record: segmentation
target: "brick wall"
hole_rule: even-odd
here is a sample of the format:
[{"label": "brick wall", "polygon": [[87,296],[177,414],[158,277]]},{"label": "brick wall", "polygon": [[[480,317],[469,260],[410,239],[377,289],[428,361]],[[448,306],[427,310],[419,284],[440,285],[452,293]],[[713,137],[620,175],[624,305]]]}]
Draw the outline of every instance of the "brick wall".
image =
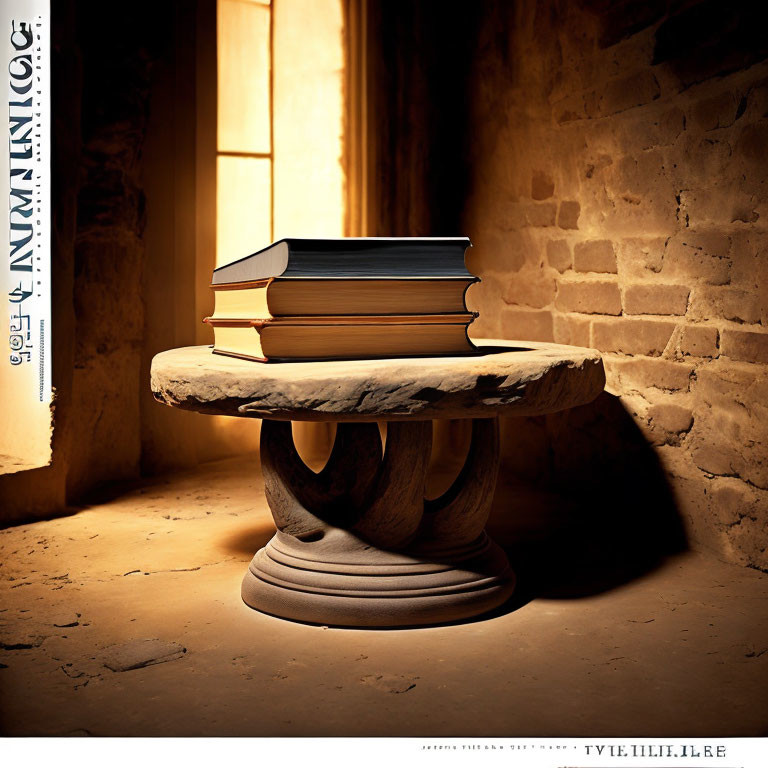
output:
[{"label": "brick wall", "polygon": [[[603,351],[610,394],[615,395],[654,449],[671,483],[692,544],[711,549],[729,560],[768,571],[768,211],[768,40],[755,3],[529,2],[485,4],[466,102],[472,139],[467,149],[471,169],[470,192],[464,211],[464,228],[474,240],[470,266],[484,278],[469,297],[482,314],[475,330],[481,335],[589,346]],[[530,434],[544,453],[560,450],[560,470],[568,462],[554,418]]]}]

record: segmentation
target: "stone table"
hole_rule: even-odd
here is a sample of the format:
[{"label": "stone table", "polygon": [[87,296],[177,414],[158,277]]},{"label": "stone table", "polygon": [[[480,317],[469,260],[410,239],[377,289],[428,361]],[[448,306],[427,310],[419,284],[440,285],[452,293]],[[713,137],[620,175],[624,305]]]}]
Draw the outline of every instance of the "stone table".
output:
[{"label": "stone table", "polygon": [[[603,390],[605,379],[600,353],[589,349],[542,343],[483,340],[478,356],[281,363],[260,363],[216,355],[206,346],[179,348],[158,354],[152,362],[151,385],[155,399],[168,405],[204,413],[261,418],[261,459],[268,502],[278,530],[274,537],[253,559],[242,583],[242,597],[249,606],[288,619],[338,626],[410,626],[459,620],[488,611],[504,602],[513,592],[515,579],[504,553],[484,532],[499,469],[498,415],[525,416],[544,414],[587,403]],[[451,487],[437,499],[425,500],[424,487],[432,440],[432,419],[473,419],[471,442],[465,464]],[[338,422],[335,443],[325,467],[318,474],[304,465],[292,441],[291,420]],[[387,423],[384,449],[377,422]]]}]

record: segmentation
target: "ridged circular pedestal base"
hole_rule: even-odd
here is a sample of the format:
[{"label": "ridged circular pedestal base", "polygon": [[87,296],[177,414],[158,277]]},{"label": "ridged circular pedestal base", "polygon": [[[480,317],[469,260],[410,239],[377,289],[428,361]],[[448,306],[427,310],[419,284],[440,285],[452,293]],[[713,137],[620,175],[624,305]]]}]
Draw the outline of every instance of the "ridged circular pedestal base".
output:
[{"label": "ridged circular pedestal base", "polygon": [[381,627],[410,626],[450,622],[478,615],[501,605],[513,592],[515,579],[503,551],[484,534],[478,541],[462,549],[404,554],[377,550],[344,530],[332,529],[319,541],[305,542],[279,532],[253,559],[242,585],[242,597],[246,604],[265,613],[299,621],[336,626]]}]

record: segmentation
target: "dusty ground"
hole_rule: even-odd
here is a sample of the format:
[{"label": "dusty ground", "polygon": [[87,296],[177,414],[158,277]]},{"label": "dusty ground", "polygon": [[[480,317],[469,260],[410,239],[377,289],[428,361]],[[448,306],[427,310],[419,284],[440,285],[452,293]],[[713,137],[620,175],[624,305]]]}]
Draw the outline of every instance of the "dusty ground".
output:
[{"label": "dusty ground", "polygon": [[138,488],[64,518],[0,531],[0,679],[2,732],[9,735],[405,736],[768,735],[768,616],[765,575],[693,554],[678,557],[648,575],[596,596],[570,600],[535,599],[489,618],[446,627],[390,631],[341,630],[287,622],[252,611],[239,601],[239,583],[252,553],[269,539],[272,528],[254,459],[216,463]]}]

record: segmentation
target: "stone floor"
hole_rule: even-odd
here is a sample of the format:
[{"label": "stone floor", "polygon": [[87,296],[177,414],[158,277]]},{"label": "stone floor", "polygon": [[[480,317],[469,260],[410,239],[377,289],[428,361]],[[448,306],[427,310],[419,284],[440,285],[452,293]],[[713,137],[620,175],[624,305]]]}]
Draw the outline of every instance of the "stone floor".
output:
[{"label": "stone floor", "polygon": [[269,539],[272,528],[254,458],[215,463],[131,489],[68,517],[0,531],[0,715],[5,735],[282,736],[727,736],[768,735],[768,576],[694,554],[681,555],[641,578],[593,596],[576,599],[532,599],[482,619],[446,627],[405,630],[345,630],[291,623],[254,612],[239,601],[239,583],[252,553]]}]

